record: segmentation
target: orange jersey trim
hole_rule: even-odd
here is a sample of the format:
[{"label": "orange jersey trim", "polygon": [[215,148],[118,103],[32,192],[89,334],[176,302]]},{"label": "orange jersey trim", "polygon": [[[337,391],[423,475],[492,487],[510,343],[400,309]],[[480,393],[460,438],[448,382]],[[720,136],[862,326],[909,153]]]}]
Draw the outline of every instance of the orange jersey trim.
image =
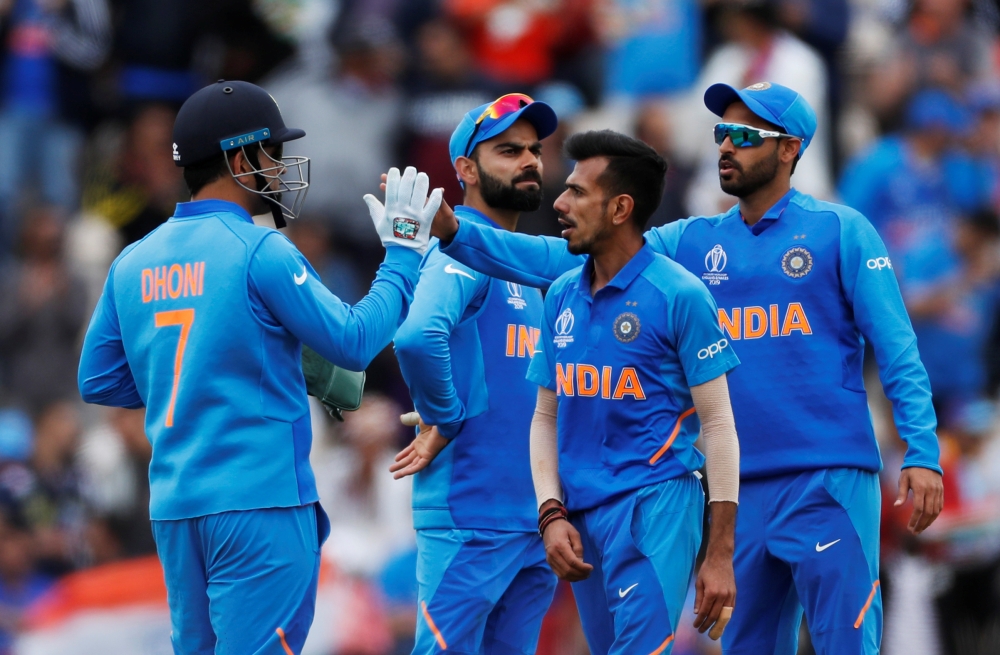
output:
[{"label": "orange jersey trim", "polygon": [[654,465],[668,450],[678,435],[682,424],[683,420],[695,413],[695,408],[692,407],[681,414],[678,418],[674,428],[670,436],[666,442],[649,461],[650,465]]},{"label": "orange jersey trim", "polygon": [[447,645],[441,633],[436,626],[428,612],[426,602],[421,601],[421,607],[422,613],[438,644],[442,650],[447,650]]},{"label": "orange jersey trim", "polygon": [[880,584],[880,580],[876,580],[873,584],[869,595],[854,624],[854,628],[857,629],[862,625],[865,614],[869,609],[874,599],[877,589]]}]

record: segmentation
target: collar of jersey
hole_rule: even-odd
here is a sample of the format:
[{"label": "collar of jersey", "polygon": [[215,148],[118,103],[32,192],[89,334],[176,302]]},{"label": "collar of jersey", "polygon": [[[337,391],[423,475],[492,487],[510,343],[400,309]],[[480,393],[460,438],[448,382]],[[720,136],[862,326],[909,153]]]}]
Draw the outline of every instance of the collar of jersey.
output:
[{"label": "collar of jersey", "polygon": [[482,212],[474,208],[463,205],[456,205],[454,209],[456,214],[461,213],[463,218],[467,218],[481,224],[483,224],[500,229],[505,229]]},{"label": "collar of jersey", "polygon": [[[654,253],[644,238],[644,245],[636,254],[614,277],[605,288],[613,287],[622,290],[626,289],[635,279],[655,258]],[[587,263],[582,267],[578,292],[589,301],[593,300],[590,292],[593,266],[592,258],[588,257]]]},{"label": "collar of jersey", "polygon": [[766,212],[758,222],[751,226],[747,226],[740,213],[740,219],[744,224],[755,236],[758,235],[777,221],[792,199],[798,192],[795,188],[791,188],[785,195]]},{"label": "collar of jersey", "polygon": [[204,200],[177,203],[174,215],[175,218],[184,218],[203,215],[223,213],[229,213],[234,214],[249,223],[253,222],[252,218],[249,213],[237,204],[222,200],[216,199],[208,199]]}]

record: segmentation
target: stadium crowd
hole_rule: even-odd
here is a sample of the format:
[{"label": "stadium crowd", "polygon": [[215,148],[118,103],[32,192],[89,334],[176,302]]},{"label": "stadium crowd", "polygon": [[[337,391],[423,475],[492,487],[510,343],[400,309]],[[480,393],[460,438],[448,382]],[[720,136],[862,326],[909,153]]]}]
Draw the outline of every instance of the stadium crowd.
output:
[{"label": "stadium crowd", "polygon": [[[889,655],[982,655],[1000,653],[1000,445],[996,408],[1000,378],[1000,8],[994,0],[342,0],[0,0],[0,445],[0,655],[14,651],[17,634],[34,630],[31,607],[67,574],[155,553],[147,513],[149,449],[141,411],[84,407],[75,386],[81,337],[113,257],[167,219],[184,196],[182,176],[171,159],[171,130],[176,110],[193,91],[218,78],[254,80],[276,97],[287,124],[304,128],[308,136],[288,149],[312,157],[312,183],[304,214],[286,232],[338,296],[350,304],[361,298],[382,256],[362,199],[391,165],[415,165],[457,205],[462,195],[448,158],[448,137],[465,112],[506,92],[523,91],[553,106],[561,126],[544,144],[544,189],[554,200],[571,165],[561,154],[562,140],[575,131],[608,126],[640,137],[670,159],[666,196],[650,225],[726,210],[735,202],[719,190],[716,149],[700,94],[714,81],[743,86],[767,79],[799,90],[820,115],[816,142],[791,181],[802,191],[850,205],[866,215],[886,241],[891,257],[868,265],[892,268],[901,284],[933,388],[945,469],[946,509],[936,524],[918,539],[905,530],[908,508],[892,508],[902,450],[874,373],[869,390],[884,459],[882,580],[886,600],[884,651]],[[339,587],[317,608],[317,626],[334,612],[356,618],[318,652],[330,655],[409,653],[416,619],[415,555],[408,481],[394,482],[387,468],[409,436],[396,417],[412,406],[390,347],[369,368],[366,402],[341,425],[314,411],[314,468],[333,530],[323,552]],[[576,655],[586,652],[568,587],[561,587],[543,631],[539,654]],[[521,219],[521,231],[556,235],[555,213],[548,204]],[[678,635],[674,654],[717,653],[692,630]]]}]

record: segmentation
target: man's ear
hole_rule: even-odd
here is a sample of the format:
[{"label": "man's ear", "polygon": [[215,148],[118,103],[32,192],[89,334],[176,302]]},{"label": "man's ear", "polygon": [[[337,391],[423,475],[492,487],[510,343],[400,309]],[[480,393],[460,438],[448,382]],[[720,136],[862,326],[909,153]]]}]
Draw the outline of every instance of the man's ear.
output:
[{"label": "man's ear", "polygon": [[799,139],[789,139],[781,139],[779,148],[779,154],[780,160],[784,163],[793,163],[800,152],[803,142]]},{"label": "man's ear", "polygon": [[459,178],[465,187],[477,185],[479,181],[479,176],[478,167],[472,159],[467,157],[458,157],[454,165]]},{"label": "man's ear", "polygon": [[621,225],[630,220],[634,207],[634,199],[629,195],[625,194],[621,194],[609,200],[608,208],[611,213],[613,225]]}]

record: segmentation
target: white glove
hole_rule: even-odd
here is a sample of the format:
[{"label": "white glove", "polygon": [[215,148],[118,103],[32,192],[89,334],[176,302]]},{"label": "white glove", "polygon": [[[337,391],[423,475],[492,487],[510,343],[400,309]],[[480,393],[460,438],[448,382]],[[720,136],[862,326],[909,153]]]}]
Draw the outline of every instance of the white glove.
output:
[{"label": "white glove", "polygon": [[428,198],[429,179],[426,174],[417,172],[414,167],[407,167],[401,176],[398,168],[392,167],[388,173],[386,183],[386,202],[385,206],[371,194],[366,194],[364,198],[379,236],[384,246],[393,245],[411,248],[422,254],[426,251],[429,242],[432,223],[442,201],[443,189],[439,188],[433,190]]}]

